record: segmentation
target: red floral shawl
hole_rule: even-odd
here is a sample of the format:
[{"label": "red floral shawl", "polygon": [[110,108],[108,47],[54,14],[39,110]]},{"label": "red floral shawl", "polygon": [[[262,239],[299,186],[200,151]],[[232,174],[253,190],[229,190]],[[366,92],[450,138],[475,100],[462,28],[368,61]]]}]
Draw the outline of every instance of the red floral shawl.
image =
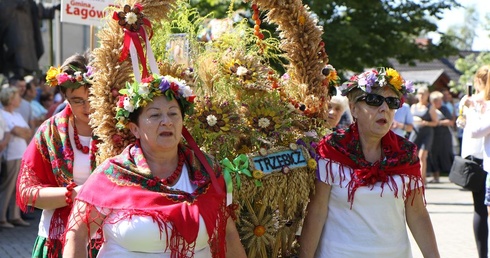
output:
[{"label": "red floral shawl", "polygon": [[[25,212],[28,208],[28,201],[31,194],[33,195],[33,200],[32,207],[34,207],[39,194],[39,190],[45,187],[63,187],[68,185],[71,181],[73,177],[73,167],[74,155],[68,133],[69,121],[72,111],[68,104],[65,109],[44,122],[39,128],[27,148],[23,156],[17,183],[16,199],[19,206]],[[67,223],[69,214],[72,209],[68,206],[56,209],[50,223],[48,243],[48,251],[51,256],[58,257],[58,252],[61,248],[60,241]],[[91,166],[92,170],[96,167],[91,147],[90,154],[92,162]],[[93,145],[97,141],[92,141]]]},{"label": "red floral shawl", "polygon": [[[357,127],[357,123],[354,123],[346,129],[338,129],[326,136],[320,142],[317,148],[317,152],[320,157],[327,160],[326,166],[327,177],[334,178],[332,167],[332,160],[340,164],[341,182],[345,171],[344,166],[352,168],[351,176],[351,180],[348,184],[348,201],[353,204],[355,192],[359,187],[366,186],[372,186],[377,182],[382,182],[381,187],[387,185],[393,190],[396,197],[398,196],[398,192],[397,185],[392,177],[395,175],[400,175],[403,181],[405,175],[410,180],[409,185],[415,182],[415,189],[420,189],[424,192],[424,187],[422,183],[419,160],[416,146],[409,141],[397,135],[390,130],[381,140],[382,149],[385,157],[382,161],[378,161],[372,164],[365,160],[362,150]],[[405,187],[405,180],[403,192],[406,199],[411,193],[410,187]]]},{"label": "red floral shawl", "polygon": [[[159,225],[162,236],[166,236],[168,245],[166,249],[171,251],[171,257],[192,257],[199,226],[199,214],[203,217],[210,238],[209,242],[213,257],[225,257],[225,239],[226,221],[228,217],[226,210],[225,194],[216,192],[206,171],[200,162],[195,156],[192,150],[183,145],[179,145],[179,151],[184,153],[186,158],[185,163],[189,171],[190,181],[198,187],[193,193],[187,193],[169,187],[153,177],[138,142],[128,146],[121,154],[102,163],[89,178],[75,199],[89,204],[88,211],[95,207],[101,207],[123,213],[123,218],[129,218],[134,215],[149,216]],[[220,167],[207,156],[208,161],[216,171],[220,171]],[[80,219],[89,224],[93,218],[75,216],[74,219]],[[223,177],[217,172],[219,184],[224,187]],[[118,222],[105,220],[102,224]],[[167,227],[167,223],[171,223],[171,228]]]}]

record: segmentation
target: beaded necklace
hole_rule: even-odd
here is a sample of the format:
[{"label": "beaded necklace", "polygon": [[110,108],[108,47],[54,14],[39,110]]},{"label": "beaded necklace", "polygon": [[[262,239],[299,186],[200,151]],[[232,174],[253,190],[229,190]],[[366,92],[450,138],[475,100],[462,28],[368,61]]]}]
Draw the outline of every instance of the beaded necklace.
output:
[{"label": "beaded necklace", "polygon": [[80,151],[85,154],[88,154],[90,150],[90,155],[89,157],[91,162],[95,161],[96,156],[95,153],[96,153],[98,149],[97,145],[98,141],[92,137],[91,141],[90,142],[90,148],[87,146],[83,146],[80,141],[76,125],[76,124],[73,118],[72,122],[74,131],[74,139],[76,148]]},{"label": "beaded necklace", "polygon": [[181,174],[185,159],[185,157],[183,153],[179,151],[179,157],[178,164],[175,170],[171,175],[166,178],[160,179],[157,176],[153,177],[157,180],[155,181],[159,181],[164,185],[173,185],[176,181],[177,179],[180,175]]},{"label": "beaded necklace", "polygon": [[89,152],[89,147],[87,146],[83,146],[80,142],[79,136],[77,130],[76,124],[74,120],[73,121],[74,135],[74,139],[76,147],[78,150],[85,154],[88,154]]}]

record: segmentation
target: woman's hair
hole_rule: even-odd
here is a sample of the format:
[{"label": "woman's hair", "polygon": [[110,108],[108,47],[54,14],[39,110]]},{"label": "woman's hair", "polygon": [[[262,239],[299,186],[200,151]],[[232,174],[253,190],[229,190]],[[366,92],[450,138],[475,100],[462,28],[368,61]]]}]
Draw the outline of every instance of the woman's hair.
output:
[{"label": "woman's hair", "polygon": [[427,86],[422,86],[417,89],[417,94],[422,94],[428,92],[429,92],[429,90]]},{"label": "woman's hair", "polygon": [[478,69],[475,75],[475,78],[479,79],[483,84],[484,88],[484,96],[485,100],[490,100],[490,80],[489,76],[490,70],[490,66],[488,65],[484,65]]},{"label": "woman's hair", "polygon": [[[87,56],[87,54],[82,55],[80,54],[74,54],[66,59],[62,65],[61,67],[61,71],[66,73],[70,75],[74,75],[76,71],[80,71],[82,74],[87,72],[87,66],[89,62],[89,60]],[[59,87],[61,92],[65,94],[67,89],[66,87]],[[92,85],[89,84],[84,84],[83,86],[87,88],[88,88]]]},{"label": "woman's hair", "polygon": [[431,103],[435,100],[439,100],[438,99],[442,100],[444,96],[444,94],[438,91],[435,91],[431,93],[430,92],[429,99]]},{"label": "woman's hair", "polygon": [[54,98],[54,94],[51,92],[42,92],[39,99],[41,104],[43,104],[43,102],[51,100],[51,101],[55,101],[52,99]]},{"label": "woman's hair", "polygon": [[0,101],[1,103],[4,107],[10,105],[11,103],[12,97],[16,94],[18,94],[18,89],[14,87],[8,87],[6,88],[2,88],[0,92]]},{"label": "woman's hair", "polygon": [[346,97],[337,95],[331,98],[330,103],[334,104],[338,104],[342,109],[342,113],[343,112],[348,109],[348,99]]}]

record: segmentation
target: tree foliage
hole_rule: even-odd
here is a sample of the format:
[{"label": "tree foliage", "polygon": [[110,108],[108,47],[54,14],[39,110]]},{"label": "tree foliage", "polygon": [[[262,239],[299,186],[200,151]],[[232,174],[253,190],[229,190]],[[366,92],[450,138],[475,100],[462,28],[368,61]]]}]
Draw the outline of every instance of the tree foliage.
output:
[{"label": "tree foliage", "polygon": [[469,83],[472,84],[474,76],[476,72],[481,66],[486,65],[490,65],[490,53],[486,52],[482,52],[477,55],[473,54],[469,55],[464,58],[461,58],[456,61],[455,66],[458,70],[462,72],[462,74],[459,79],[459,83],[455,86],[458,91],[464,91],[464,86]]},{"label": "tree foliage", "polygon": [[[429,44],[422,47],[416,42],[417,38],[422,37],[430,32],[438,32],[434,19],[441,19],[444,10],[450,9],[460,5],[454,0],[402,0],[398,1],[386,0],[303,0],[304,4],[308,5],[318,18],[319,22],[324,28],[323,38],[330,58],[330,63],[340,70],[362,71],[365,67],[389,66],[389,58],[395,58],[402,63],[411,63],[415,60],[426,61],[458,53],[458,51],[452,44],[455,37],[440,32],[441,38],[438,44]],[[192,0],[191,4],[199,9],[202,15],[213,12],[216,18],[225,17],[229,10],[230,0]],[[244,7],[249,9],[249,6],[233,0],[234,10]],[[274,27],[265,27],[263,22],[262,28],[268,28],[275,33]]]}]

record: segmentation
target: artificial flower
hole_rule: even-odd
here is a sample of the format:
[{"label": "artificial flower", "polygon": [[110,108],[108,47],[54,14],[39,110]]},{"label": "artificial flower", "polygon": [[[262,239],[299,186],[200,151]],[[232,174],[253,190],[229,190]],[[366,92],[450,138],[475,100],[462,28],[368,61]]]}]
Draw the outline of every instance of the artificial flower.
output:
[{"label": "artificial flower", "polygon": [[270,122],[268,118],[263,118],[265,117],[261,118],[258,121],[258,126],[261,128],[267,128],[270,124]]},{"label": "artificial flower", "polygon": [[339,88],[345,96],[351,89],[359,88],[366,92],[371,92],[373,88],[378,87],[390,86],[394,90],[402,94],[413,92],[413,84],[409,81],[405,81],[399,73],[395,69],[391,68],[379,68],[381,69],[368,71],[352,77]]},{"label": "artificial flower", "polygon": [[130,25],[135,23],[136,22],[138,18],[136,14],[132,12],[128,12],[127,14],[126,12],[125,20],[129,25],[130,23]]},{"label": "artificial flower", "polygon": [[130,113],[139,108],[144,107],[156,97],[164,95],[169,99],[175,98],[180,105],[183,113],[190,114],[192,113],[194,100],[195,96],[194,96],[191,88],[185,84],[185,82],[170,76],[151,75],[148,77],[143,79],[141,83],[135,82],[131,84],[126,82],[126,87],[119,91],[120,96],[116,107],[116,115],[115,117],[118,122],[116,126],[120,129],[124,129],[127,123]]},{"label": "artificial flower", "polygon": [[389,79],[389,83],[393,86],[398,90],[400,91],[402,88],[403,83],[403,79],[397,71],[391,68],[388,68],[386,71],[386,75],[387,75]]},{"label": "artificial flower", "polygon": [[[83,73],[80,71],[75,71],[72,75],[62,71],[60,67],[56,68],[51,66],[47,72],[46,77],[46,84],[52,87],[57,86],[62,86],[68,88],[77,88],[82,85],[93,84],[93,70],[91,66],[86,66],[87,72]],[[71,68],[76,70],[76,67]]]},{"label": "artificial flower", "polygon": [[217,116],[212,115],[208,115],[206,118],[206,120],[209,126],[214,127],[212,126],[216,125],[217,121],[218,121],[216,117]]},{"label": "artificial flower", "polygon": [[243,66],[239,66],[237,69],[236,74],[239,76],[243,76],[247,74],[248,70],[247,68]]}]

